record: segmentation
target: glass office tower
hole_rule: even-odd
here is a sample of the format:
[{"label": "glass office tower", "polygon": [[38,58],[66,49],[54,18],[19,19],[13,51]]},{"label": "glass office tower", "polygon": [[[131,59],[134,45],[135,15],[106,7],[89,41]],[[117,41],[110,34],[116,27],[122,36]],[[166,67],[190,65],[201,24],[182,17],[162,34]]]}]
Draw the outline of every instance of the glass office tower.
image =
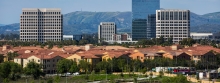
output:
[{"label": "glass office tower", "polygon": [[[147,36],[147,35],[152,32],[147,32],[149,31],[153,31],[151,30],[147,30],[147,28],[149,23],[154,23],[152,22],[147,22],[148,18],[148,15],[152,14],[156,14],[156,10],[160,9],[160,0],[132,0],[132,39],[135,40],[143,39],[152,38],[152,36]],[[150,28],[148,28],[148,29],[152,29]],[[153,33],[155,33],[154,31]]]}]

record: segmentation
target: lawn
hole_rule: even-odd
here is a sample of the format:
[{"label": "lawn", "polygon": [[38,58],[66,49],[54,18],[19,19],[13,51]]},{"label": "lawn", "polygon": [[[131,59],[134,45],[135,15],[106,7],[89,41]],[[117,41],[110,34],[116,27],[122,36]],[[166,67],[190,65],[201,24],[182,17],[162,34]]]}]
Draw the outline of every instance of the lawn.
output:
[{"label": "lawn", "polygon": [[[88,76],[85,74],[81,74],[83,75],[74,76],[64,77],[60,77],[60,82],[58,83],[66,83],[66,80],[68,83],[72,82],[71,83],[75,82],[73,83],[85,83],[95,81],[105,81],[106,79],[106,75],[104,74],[88,74]],[[27,80],[27,83],[46,83],[50,80],[53,80],[53,83],[57,83],[55,81],[55,77],[57,76],[52,76],[54,77],[48,77],[42,78],[35,80],[32,78],[26,78],[28,79],[24,78],[19,79],[16,81],[11,81],[8,83],[26,83]],[[119,80],[125,79],[123,80],[127,79],[132,80],[135,78],[140,77],[144,77],[143,75],[129,74],[120,74],[116,75],[112,74],[108,74],[107,76],[107,80],[114,82],[115,82],[116,78],[117,80],[121,79]]]}]

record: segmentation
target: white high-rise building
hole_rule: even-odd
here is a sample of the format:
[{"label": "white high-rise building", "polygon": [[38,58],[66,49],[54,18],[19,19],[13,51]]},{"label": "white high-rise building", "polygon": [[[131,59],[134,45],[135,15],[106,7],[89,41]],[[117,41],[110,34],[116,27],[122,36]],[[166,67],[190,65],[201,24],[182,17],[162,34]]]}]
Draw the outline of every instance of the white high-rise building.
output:
[{"label": "white high-rise building", "polygon": [[112,35],[115,34],[116,34],[116,26],[114,22],[101,22],[98,28],[98,34],[99,44],[101,41],[110,42],[108,41],[113,41]]},{"label": "white high-rise building", "polygon": [[190,11],[188,10],[168,10],[164,9],[166,10],[156,10],[156,37],[158,38],[162,36],[165,38],[173,37],[173,42],[176,43],[177,43],[183,39],[186,38],[190,37]]},{"label": "white high-rise building", "polygon": [[61,13],[61,9],[47,8],[38,9],[36,8],[23,8],[22,11],[22,13],[20,17],[20,40],[23,41],[36,41],[40,42],[53,41],[61,41],[63,37],[63,17]]}]

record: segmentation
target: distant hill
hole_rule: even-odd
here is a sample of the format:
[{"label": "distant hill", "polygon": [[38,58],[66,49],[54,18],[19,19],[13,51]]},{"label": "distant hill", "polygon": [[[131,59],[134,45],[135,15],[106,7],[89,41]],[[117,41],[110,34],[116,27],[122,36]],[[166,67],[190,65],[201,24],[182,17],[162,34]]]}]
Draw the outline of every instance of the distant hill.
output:
[{"label": "distant hill", "polygon": [[0,34],[4,33],[5,34],[9,33],[7,32],[14,33],[20,33],[18,32],[20,29],[20,24],[19,23],[15,23],[13,24],[2,26],[0,26]]},{"label": "distant hill", "polygon": [[116,22],[117,28],[119,29],[123,28],[127,29],[131,29],[131,12],[86,12],[76,11],[78,12],[74,12],[66,14],[65,13],[63,20],[64,18],[64,32],[68,34],[73,34],[88,33],[92,33],[97,32],[98,28],[98,26],[100,23],[101,22]]},{"label": "distant hill", "polygon": [[0,26],[4,26],[4,24],[0,24]]},{"label": "distant hill", "polygon": [[210,19],[218,19],[219,21],[220,17],[220,12],[213,12],[215,13],[210,13],[202,15],[202,17]]},{"label": "distant hill", "polygon": [[[119,32],[130,32],[131,30],[131,12],[93,12],[79,11],[75,11],[77,12],[73,12],[66,14],[64,14],[63,19],[64,30],[64,34],[75,34],[90,33],[94,33],[98,31],[98,26],[100,23],[101,22],[115,22],[117,26]],[[215,32],[220,31],[220,20],[218,19],[216,19],[217,17],[219,18],[219,12],[206,14],[204,15],[199,15],[192,12],[191,11],[190,17],[191,15],[191,31],[194,32]],[[16,31],[16,33],[19,29],[19,23],[15,23],[15,24],[6,25],[4,26],[0,26],[0,33],[2,33],[6,31]],[[215,18],[213,18],[214,16]]]}]

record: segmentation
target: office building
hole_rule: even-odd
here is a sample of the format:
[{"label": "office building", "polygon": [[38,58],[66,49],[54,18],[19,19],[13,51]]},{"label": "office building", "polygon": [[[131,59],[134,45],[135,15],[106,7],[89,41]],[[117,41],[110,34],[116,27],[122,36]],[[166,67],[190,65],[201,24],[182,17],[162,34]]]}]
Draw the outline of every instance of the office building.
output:
[{"label": "office building", "polygon": [[101,22],[98,28],[98,35],[99,43],[102,41],[109,42],[107,41],[112,41],[113,40],[112,37],[113,39],[112,35],[115,34],[116,34],[116,26],[114,22]]},{"label": "office building", "polygon": [[[151,32],[156,30],[151,30],[149,29],[154,29],[157,27],[153,26],[149,26],[152,25],[148,23],[154,23],[156,22],[151,22],[154,20],[150,19],[154,17],[150,14],[155,14],[156,12],[156,10],[160,9],[160,0],[132,0],[132,40],[147,39],[153,38],[154,36],[152,35],[154,32],[153,33]],[[148,20],[148,17],[152,17],[150,18]],[[150,20],[150,22],[147,21]]]},{"label": "office building", "polygon": [[217,33],[214,33],[210,36],[209,37],[210,40],[219,41],[220,41],[220,32],[215,32]]},{"label": "office building", "polygon": [[73,35],[63,35],[63,40],[73,40]]},{"label": "office building", "polygon": [[80,41],[82,39],[82,35],[63,35],[63,40],[75,40]]},{"label": "office building", "polygon": [[156,38],[156,14],[150,14],[148,15],[147,26],[147,39]]},{"label": "office building", "polygon": [[47,8],[38,9],[36,8],[23,8],[22,11],[22,13],[20,17],[20,40],[23,41],[36,41],[40,42],[53,41],[61,41],[63,37],[63,17],[61,13],[61,9]]},{"label": "office building", "polygon": [[78,41],[82,40],[83,36],[82,38],[82,35],[73,35],[73,39]]},{"label": "office building", "polygon": [[191,32],[190,35],[191,38],[196,40],[203,39],[210,39],[211,36],[212,38],[213,33],[203,33]]},{"label": "office building", "polygon": [[190,37],[190,11],[188,10],[157,10],[156,13],[156,37],[158,38],[162,36],[165,38],[173,37],[173,41],[174,43],[178,43],[180,41],[184,38],[186,38]]},{"label": "office building", "polygon": [[112,37],[113,41],[132,41],[131,38],[130,34],[126,33],[122,33],[124,34],[114,34],[112,35],[113,39]]},{"label": "office building", "polygon": [[112,35],[113,39],[113,41],[109,41],[108,43],[112,44],[116,43],[123,44],[127,43],[134,44],[138,42],[139,41],[132,41],[131,34],[127,33],[122,33],[124,34],[114,34]]}]

